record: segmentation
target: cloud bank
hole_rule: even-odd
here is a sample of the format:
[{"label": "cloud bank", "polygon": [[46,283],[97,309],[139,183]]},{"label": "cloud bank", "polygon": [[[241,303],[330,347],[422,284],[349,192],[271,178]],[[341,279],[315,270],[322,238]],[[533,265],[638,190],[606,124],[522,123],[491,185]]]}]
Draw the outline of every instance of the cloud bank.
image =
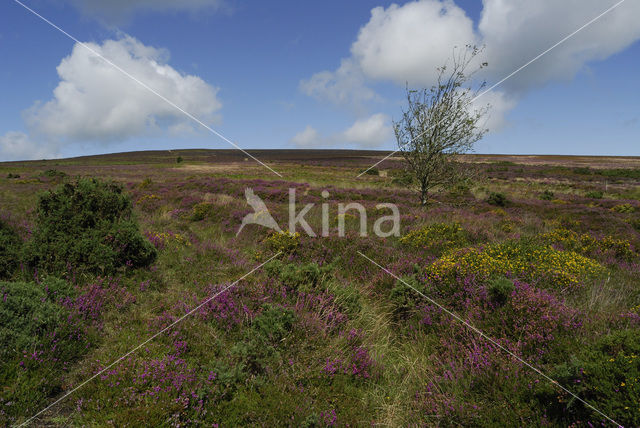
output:
[{"label": "cloud bank", "polygon": [[[78,142],[89,143],[108,143],[148,135],[156,135],[168,132],[174,135],[183,135],[194,132],[198,125],[178,110],[79,44],[75,44],[70,55],[62,60],[57,69],[60,80],[53,92],[53,98],[45,102],[37,102],[22,114],[30,134],[11,132],[1,137],[0,157],[4,159],[36,159],[55,156],[63,144]],[[89,47],[114,63],[131,75],[194,116],[209,124],[217,123],[222,105],[217,96],[218,88],[211,86],[199,77],[181,73],[168,64],[169,55],[167,51],[146,45],[132,37],[126,36],[117,40],[107,40],[101,44],[87,43]]]},{"label": "cloud bank", "polygon": [[[330,101],[337,105],[353,105],[373,99],[377,96],[367,85],[377,81],[386,81],[401,85],[406,83],[414,87],[429,87],[435,83],[437,76],[436,68],[449,61],[455,47],[462,47],[467,44],[486,46],[482,60],[489,64],[481,76],[490,85],[500,80],[600,14],[615,3],[599,0],[533,1],[525,0],[484,0],[482,12],[477,28],[464,11],[451,0],[418,0],[401,5],[393,4],[387,8],[379,7],[372,9],[369,21],[361,27],[350,49],[350,56],[342,59],[340,67],[334,71],[322,71],[301,82],[303,92],[316,98]],[[506,124],[505,116],[527,91],[553,81],[570,80],[591,62],[602,60],[625,49],[640,38],[640,2],[626,2],[548,53],[477,101],[482,104],[491,103],[493,110],[487,124],[492,129],[498,129]]]},{"label": "cloud bank", "polygon": [[355,145],[360,147],[371,148],[379,147],[386,143],[390,142],[393,136],[391,124],[391,119],[387,114],[377,113],[365,118],[357,120],[352,126],[341,132],[327,136],[321,135],[316,129],[309,125],[305,129],[294,136],[290,141],[294,145],[299,148],[323,148],[336,146],[341,147],[345,145]]},{"label": "cloud bank", "polygon": [[207,10],[212,11],[216,11],[226,7],[226,2],[222,0],[115,0],[70,0],[70,2],[80,9],[85,14],[97,18],[105,23],[115,25],[124,23],[129,20],[137,13],[144,11],[160,12],[175,11],[198,12]]}]

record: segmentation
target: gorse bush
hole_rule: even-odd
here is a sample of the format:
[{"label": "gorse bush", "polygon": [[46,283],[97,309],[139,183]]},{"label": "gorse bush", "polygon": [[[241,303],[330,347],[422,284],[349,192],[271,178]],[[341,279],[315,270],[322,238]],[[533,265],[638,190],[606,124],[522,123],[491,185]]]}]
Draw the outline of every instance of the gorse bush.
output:
[{"label": "gorse bush", "polygon": [[42,342],[55,330],[63,324],[66,313],[65,309],[55,301],[73,295],[73,288],[64,281],[55,279],[47,279],[41,284],[21,282],[0,282],[0,293],[2,297],[0,304],[0,358],[4,359],[21,355],[22,351],[35,349],[42,346]]},{"label": "gorse bush", "polygon": [[1,220],[0,221],[0,279],[6,279],[12,276],[12,275],[19,265],[19,257],[22,245],[22,241],[16,232],[11,227]]},{"label": "gorse bush", "polygon": [[577,252],[585,255],[594,256],[601,254],[611,254],[619,258],[630,260],[634,258],[638,254],[632,249],[630,241],[619,239],[609,236],[599,239],[595,238],[588,234],[579,234],[571,230],[559,228],[545,234],[540,235],[540,239],[547,244],[552,244],[561,245],[563,249]]},{"label": "gorse bush", "polygon": [[549,246],[541,245],[525,241],[513,241],[500,244],[493,244],[481,249],[475,248],[470,248],[447,253],[426,268],[426,276],[433,281],[445,281],[452,278],[463,278],[469,276],[474,276],[480,280],[487,280],[500,276],[513,276],[523,280],[535,282],[561,289],[581,287],[584,280],[600,274],[604,271],[602,266],[594,260],[573,252],[558,251]]},{"label": "gorse bush", "polygon": [[215,207],[211,204],[206,202],[202,202],[195,205],[192,210],[191,221],[201,221],[211,217],[215,214]]},{"label": "gorse bush", "polygon": [[615,212],[626,214],[624,213],[634,213],[636,210],[634,206],[630,204],[626,203],[628,204],[622,204],[614,206],[611,210]]},{"label": "gorse bush", "polygon": [[400,243],[416,248],[422,248],[441,253],[443,251],[453,248],[458,248],[464,246],[467,241],[467,234],[458,223],[435,223],[410,232],[400,239]]},{"label": "gorse bush", "polygon": [[[550,376],[563,385],[570,386],[572,391],[613,419],[624,426],[640,426],[640,329],[630,329],[615,332],[603,337],[590,347],[584,347],[567,363],[557,366]],[[564,392],[556,389],[549,385],[539,384],[536,396],[549,412],[549,416],[560,421],[604,421],[602,416],[580,402],[574,400]]]},{"label": "gorse bush", "polygon": [[289,231],[282,231],[280,232],[272,231],[266,239],[265,241],[267,245],[271,250],[286,253],[290,253],[294,251],[299,246],[300,242],[300,236],[299,232],[293,233]]},{"label": "gorse bush", "polygon": [[25,247],[24,258],[29,266],[54,274],[66,273],[70,267],[78,270],[99,274],[109,274],[124,266],[137,267],[149,266],[155,259],[158,252],[140,232],[137,224],[133,217],[131,201],[119,184],[102,182],[94,179],[82,179],[74,183],[67,183],[40,196],[37,208],[37,217],[32,238]]}]

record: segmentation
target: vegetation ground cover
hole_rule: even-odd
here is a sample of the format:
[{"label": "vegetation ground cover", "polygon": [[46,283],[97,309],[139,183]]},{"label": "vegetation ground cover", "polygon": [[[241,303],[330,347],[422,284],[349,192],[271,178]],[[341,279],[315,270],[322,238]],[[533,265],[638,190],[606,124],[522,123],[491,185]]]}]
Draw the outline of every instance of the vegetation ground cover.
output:
[{"label": "vegetation ground cover", "polygon": [[[306,163],[285,152],[268,158],[286,178],[277,178],[258,166],[233,157],[212,164],[212,151],[175,151],[103,156],[83,159],[0,164],[0,380],[0,424],[18,424],[141,342],[176,320],[280,250],[282,255],[104,373],[43,415],[38,425],[142,426],[235,425],[354,426],[377,424],[392,426],[563,426],[608,423],[603,417],[560,390],[357,254],[362,252],[483,331],[625,426],[640,426],[640,348],[640,183],[636,171],[607,158],[604,168],[593,157],[588,170],[550,158],[549,164],[482,158],[479,178],[468,186],[438,193],[425,208],[403,179],[402,163],[394,158],[378,166],[378,173],[354,177],[371,164],[370,153],[310,154]],[[273,232],[253,224],[235,236],[245,214],[251,212],[243,193],[248,186],[261,197],[280,226],[288,222],[288,188],[295,188],[300,204],[317,204],[306,218],[315,230],[321,230],[321,203],[360,202],[371,212],[367,222],[373,223],[376,203],[397,203],[401,214],[401,237],[360,237],[359,217],[354,210],[341,218],[331,209],[329,237]],[[337,234],[340,220],[346,222],[346,237]]]}]

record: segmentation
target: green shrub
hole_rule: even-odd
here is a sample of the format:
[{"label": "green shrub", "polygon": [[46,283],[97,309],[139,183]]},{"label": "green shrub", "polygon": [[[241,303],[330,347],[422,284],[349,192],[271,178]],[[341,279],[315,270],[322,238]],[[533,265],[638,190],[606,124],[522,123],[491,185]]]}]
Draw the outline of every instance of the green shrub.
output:
[{"label": "green shrub", "polygon": [[393,306],[393,314],[398,319],[405,319],[416,306],[416,300],[418,295],[415,290],[408,286],[407,284],[409,284],[416,289],[419,290],[420,286],[414,277],[403,277],[401,282],[399,279],[389,293],[389,299]]},{"label": "green shrub", "polygon": [[183,160],[182,156],[178,156],[176,160],[176,164],[177,163],[179,164],[183,162]]},{"label": "green shrub", "polygon": [[605,196],[604,195],[602,191],[590,191],[585,194],[585,195],[587,198],[596,199],[601,199]]},{"label": "green shrub", "polygon": [[[640,407],[638,403],[640,396],[640,329],[629,329],[615,332],[603,337],[590,347],[584,347],[568,362],[558,366],[550,373],[551,377],[570,389],[581,398],[624,426],[640,426]],[[602,416],[572,397],[548,384],[540,384],[537,391],[537,398],[547,410],[552,418],[562,421],[601,421]]]},{"label": "green shrub", "polygon": [[592,174],[592,170],[588,167],[577,167],[572,169],[575,174],[582,175],[590,175]]},{"label": "green shrub", "polygon": [[7,179],[15,179],[20,178],[20,175],[18,174],[9,173],[8,175],[7,173]]},{"label": "green shrub", "polygon": [[195,205],[192,210],[191,221],[201,221],[205,219],[209,218],[213,216],[215,212],[215,207],[211,204],[206,202],[202,202]]},{"label": "green shrub", "polygon": [[261,374],[272,360],[279,355],[277,348],[286,336],[291,332],[295,318],[293,311],[282,307],[264,304],[261,312],[253,321],[251,327],[245,334],[244,340],[233,347],[232,353],[240,358],[244,370],[254,374]]},{"label": "green shrub", "polygon": [[634,229],[639,232],[640,232],[640,217],[636,218],[634,218],[629,221],[629,222]]},{"label": "green shrub", "polygon": [[121,185],[90,179],[82,179],[74,183],[67,183],[40,196],[37,209],[37,217],[32,238],[27,243],[24,250],[24,258],[28,266],[54,274],[66,273],[70,267],[78,270],[99,274],[109,274],[124,266],[137,267],[149,266],[155,259],[158,251],[142,236],[133,217],[131,200],[123,191]]},{"label": "green shrub", "polygon": [[7,224],[0,220],[0,279],[6,279],[12,276],[12,275],[19,265],[19,257],[22,245],[22,241],[15,231],[8,226]]},{"label": "green shrub", "polygon": [[44,339],[63,324],[66,310],[56,303],[57,299],[67,297],[73,294],[73,288],[64,281],[51,278],[40,284],[21,282],[0,282],[0,293],[3,297],[0,301],[0,344],[0,359],[8,358],[26,350],[31,350],[38,346],[41,346]]},{"label": "green shrub", "polygon": [[628,214],[629,213],[634,213],[636,210],[634,206],[630,204],[626,203],[628,204],[623,204],[614,206],[611,210],[618,213]]},{"label": "green shrub", "polygon": [[48,169],[50,170],[46,170],[43,174],[44,176],[54,178],[60,178],[65,177],[68,175],[64,172],[56,169]]},{"label": "green shrub", "polygon": [[285,286],[296,290],[305,291],[309,291],[321,283],[332,268],[331,264],[320,267],[317,263],[313,262],[305,264],[290,263],[286,264],[278,260],[273,260],[265,266],[267,273],[271,276],[279,278]]},{"label": "green shrub", "polygon": [[489,295],[493,301],[501,305],[507,302],[512,293],[515,289],[513,281],[507,278],[503,277],[490,281],[488,288]]},{"label": "green shrub", "polygon": [[366,175],[373,175],[378,176],[379,174],[379,170],[376,168],[371,168],[367,170],[361,170],[360,173],[364,173]]},{"label": "green shrub", "polygon": [[503,207],[506,206],[508,201],[506,195],[502,193],[498,192],[492,192],[489,196],[487,200],[488,203],[492,205],[499,206]]},{"label": "green shrub", "polygon": [[415,178],[413,174],[407,171],[404,171],[399,174],[393,177],[392,182],[392,184],[400,185],[401,186],[406,186],[404,187],[414,184],[415,180]]},{"label": "green shrub", "polygon": [[545,200],[549,201],[554,199],[555,197],[555,193],[549,190],[545,190],[545,191],[541,193],[540,198],[541,200]]}]

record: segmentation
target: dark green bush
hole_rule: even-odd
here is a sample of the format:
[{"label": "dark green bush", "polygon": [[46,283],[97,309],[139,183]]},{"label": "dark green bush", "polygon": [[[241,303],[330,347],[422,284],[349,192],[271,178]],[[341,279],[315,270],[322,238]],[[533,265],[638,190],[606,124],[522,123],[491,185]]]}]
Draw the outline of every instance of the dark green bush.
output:
[{"label": "dark green bush", "polygon": [[493,301],[501,305],[505,303],[508,300],[515,288],[513,281],[507,278],[499,278],[493,280],[489,283],[488,288],[489,295]]},{"label": "dark green bush", "polygon": [[53,274],[65,273],[71,268],[98,274],[109,274],[124,266],[137,267],[147,266],[153,262],[157,255],[156,249],[143,237],[133,216],[131,201],[119,184],[102,182],[94,179],[82,179],[74,183],[67,183],[40,196],[37,209],[36,225],[32,238],[25,247],[24,258],[29,267],[37,268]]},{"label": "dark green bush", "polygon": [[585,194],[585,195],[587,198],[596,199],[602,199],[604,195],[602,191],[590,191]]},{"label": "dark green bush", "polygon": [[267,272],[271,276],[278,277],[286,287],[302,291],[308,291],[318,285],[332,269],[332,265],[326,265],[321,267],[316,263],[312,262],[307,264],[285,263],[278,260],[274,260],[265,267]]},{"label": "dark green bush", "polygon": [[73,295],[73,288],[64,281],[51,278],[40,284],[21,282],[0,282],[0,293],[3,297],[0,301],[0,359],[4,360],[20,355],[23,350],[31,350],[42,345],[55,329],[59,329],[64,322],[66,310],[55,302],[59,299]]},{"label": "dark green bush", "polygon": [[488,203],[492,205],[499,206],[503,207],[507,205],[508,200],[505,194],[498,192],[491,192],[487,200]]},{"label": "dark green bush", "polygon": [[202,202],[195,205],[192,210],[191,221],[200,221],[213,216],[215,212],[215,207],[211,204],[206,202]]},{"label": "dark green bush", "polygon": [[574,173],[580,175],[590,175],[592,174],[592,170],[588,167],[577,167],[573,169],[573,171]]},{"label": "dark green bush", "polygon": [[0,219],[0,279],[6,279],[11,277],[19,265],[19,257],[22,245],[22,241],[16,232]]},{"label": "dark green bush", "polygon": [[[603,337],[590,347],[585,347],[568,362],[558,366],[550,373],[551,377],[616,421],[624,426],[640,426],[640,408],[637,403],[640,397],[640,329],[629,329],[615,332]],[[537,391],[537,398],[547,410],[549,416],[562,422],[587,421],[605,421],[602,416],[572,397],[548,384],[540,384]]]},{"label": "dark green bush", "polygon": [[546,190],[540,194],[540,199],[543,200],[553,200],[555,197],[555,193],[549,190]]},{"label": "dark green bush", "polygon": [[20,178],[20,175],[18,174],[9,173],[7,176],[7,179],[15,179]]},{"label": "dark green bush", "polygon": [[293,311],[282,307],[264,304],[261,313],[253,320],[251,328],[246,332],[244,340],[233,347],[232,352],[241,359],[241,363],[246,371],[255,374],[259,374],[263,373],[268,364],[274,357],[278,356],[278,352],[277,348],[284,338],[291,332],[295,318]]},{"label": "dark green bush", "polygon": [[415,183],[415,179],[413,174],[407,171],[404,171],[393,177],[392,182],[394,184],[404,186],[409,186]]},{"label": "dark green bush", "polygon": [[416,301],[419,296],[416,291],[407,285],[407,283],[419,291],[420,287],[417,281],[414,277],[402,277],[403,281],[397,280],[394,286],[389,293],[389,299],[393,306],[393,315],[398,319],[406,319],[416,306]]},{"label": "dark green bush", "polygon": [[43,175],[47,177],[56,178],[56,177],[59,178],[65,177],[68,175],[64,172],[56,169],[49,169],[44,172]]},{"label": "dark green bush", "polygon": [[178,156],[176,160],[176,163],[182,163],[183,161],[183,160],[182,156]]}]

